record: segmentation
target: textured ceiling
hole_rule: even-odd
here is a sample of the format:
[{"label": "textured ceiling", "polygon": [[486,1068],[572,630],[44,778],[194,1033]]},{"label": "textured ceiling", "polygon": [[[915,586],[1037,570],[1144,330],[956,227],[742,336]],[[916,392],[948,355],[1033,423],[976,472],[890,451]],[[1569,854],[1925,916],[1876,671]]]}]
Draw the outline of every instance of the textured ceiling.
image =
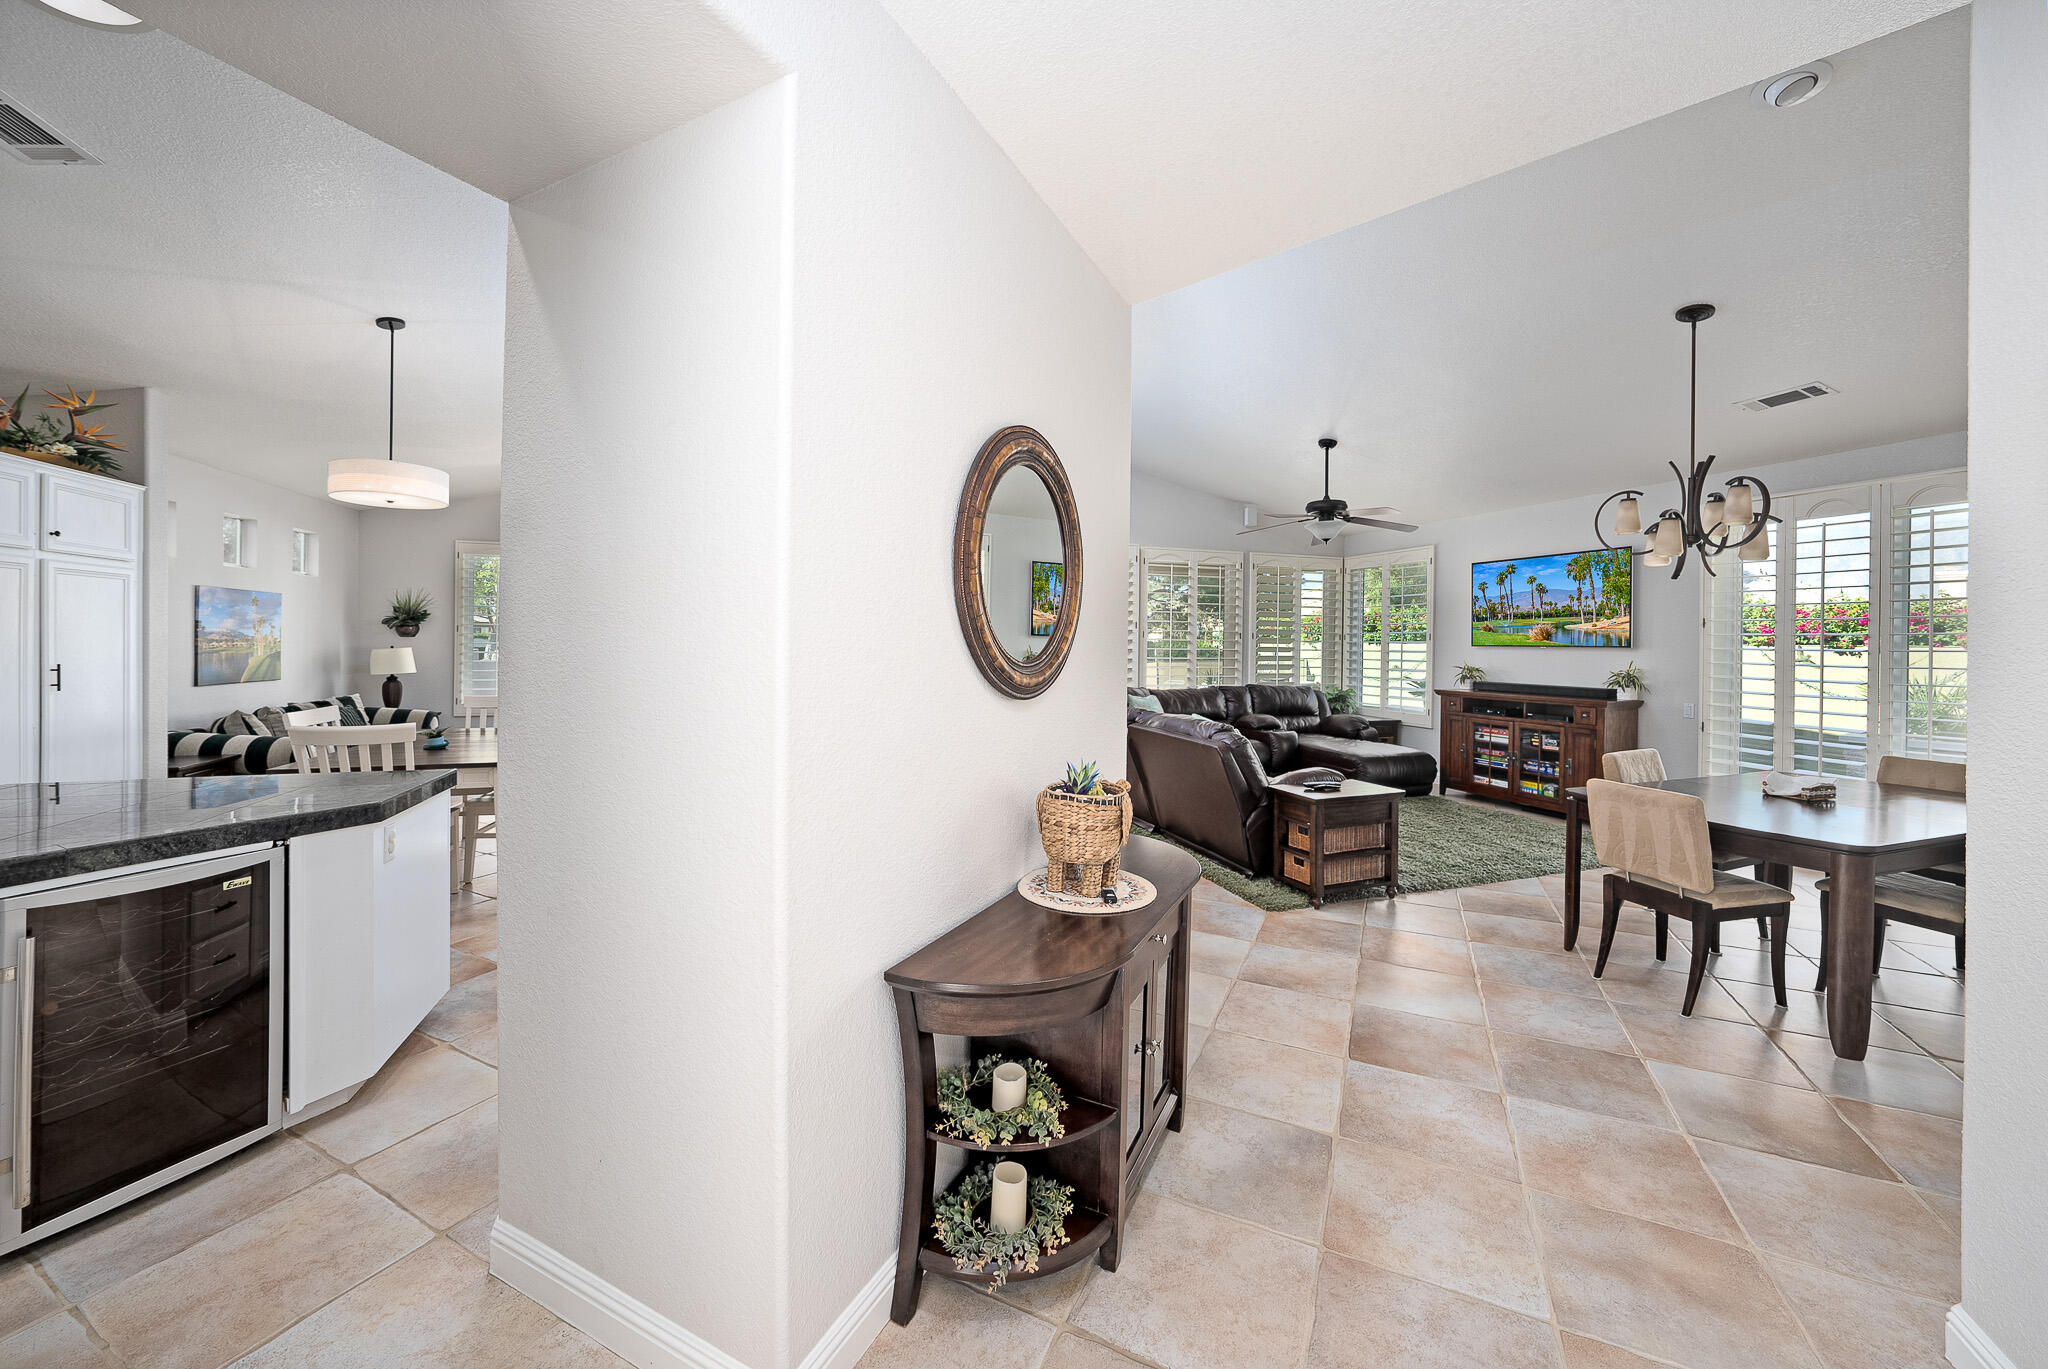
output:
[{"label": "textured ceiling", "polygon": [[[1686,331],[1670,317],[1680,304],[1706,299],[1722,312],[1701,327],[1701,443],[1728,471],[1965,428],[1969,14],[1948,14],[1836,57],[1836,80],[1820,97],[1786,111],[1755,108],[1745,88],[1148,302],[1134,311],[1134,466],[1141,471],[1276,511],[1297,509],[1320,485],[1318,436],[1337,435],[1334,492],[1356,505],[1391,503],[1421,521],[1648,482],[1685,453]],[[1734,403],[1817,380],[1841,387],[1841,394],[1759,414]]]},{"label": "textured ceiling", "polygon": [[882,0],[1125,296],[1140,301],[1658,116],[1956,7],[1958,0],[1724,0],[1709,5],[1653,0],[1289,0],[1037,0],[1030,4],[972,4],[954,0]]}]

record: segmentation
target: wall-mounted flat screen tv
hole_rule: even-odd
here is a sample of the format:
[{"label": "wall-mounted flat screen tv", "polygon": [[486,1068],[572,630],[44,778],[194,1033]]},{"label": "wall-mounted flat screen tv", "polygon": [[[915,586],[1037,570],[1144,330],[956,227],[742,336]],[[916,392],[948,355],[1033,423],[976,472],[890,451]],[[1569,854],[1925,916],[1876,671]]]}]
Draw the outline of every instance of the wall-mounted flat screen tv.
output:
[{"label": "wall-mounted flat screen tv", "polygon": [[1513,646],[1632,647],[1632,559],[1629,551],[1600,549],[1472,564],[1471,573],[1471,641],[1474,646]]}]

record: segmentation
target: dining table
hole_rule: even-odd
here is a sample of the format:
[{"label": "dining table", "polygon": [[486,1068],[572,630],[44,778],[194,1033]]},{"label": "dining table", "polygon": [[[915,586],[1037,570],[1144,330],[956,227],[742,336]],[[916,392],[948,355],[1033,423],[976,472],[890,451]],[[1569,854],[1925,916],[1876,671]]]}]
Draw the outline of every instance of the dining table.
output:
[{"label": "dining table", "polygon": [[[1857,1061],[1866,1055],[1870,1030],[1875,929],[1875,880],[1879,875],[1965,861],[1967,804],[1962,794],[1835,776],[1836,798],[1818,804],[1764,794],[1761,771],[1741,774],[1665,780],[1653,787],[1699,796],[1704,805],[1714,855],[1754,857],[1761,880],[1790,890],[1792,868],[1822,871],[1831,879],[1826,1006],[1830,1041],[1837,1056]],[[1581,838],[1587,818],[1585,787],[1566,789],[1565,949],[1574,948],[1580,924]]]}]

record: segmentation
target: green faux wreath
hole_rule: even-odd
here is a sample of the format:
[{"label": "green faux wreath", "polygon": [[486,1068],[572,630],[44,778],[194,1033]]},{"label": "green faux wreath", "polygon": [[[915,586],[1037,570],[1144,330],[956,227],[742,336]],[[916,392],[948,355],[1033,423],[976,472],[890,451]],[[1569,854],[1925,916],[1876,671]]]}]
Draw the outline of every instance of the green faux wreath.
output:
[{"label": "green faux wreath", "polygon": [[1074,1209],[1074,1189],[1047,1177],[1029,1177],[1026,1225],[1014,1233],[998,1231],[988,1223],[986,1212],[993,1185],[993,1164],[983,1164],[967,1171],[935,1205],[934,1226],[940,1242],[960,1271],[979,1273],[991,1266],[989,1292],[1005,1283],[1013,1269],[1035,1274],[1040,1257],[1069,1242],[1064,1225]]},{"label": "green faux wreath", "polygon": [[971,1071],[956,1067],[938,1073],[937,1098],[942,1117],[937,1126],[947,1134],[967,1139],[978,1145],[1011,1144],[1020,1133],[1042,1142],[1065,1134],[1060,1118],[1065,1106],[1063,1095],[1044,1062],[1033,1058],[1020,1061],[1026,1071],[1026,1099],[1019,1107],[998,1113],[975,1105],[970,1098],[970,1091],[988,1082],[1005,1057],[990,1054],[976,1062]]}]

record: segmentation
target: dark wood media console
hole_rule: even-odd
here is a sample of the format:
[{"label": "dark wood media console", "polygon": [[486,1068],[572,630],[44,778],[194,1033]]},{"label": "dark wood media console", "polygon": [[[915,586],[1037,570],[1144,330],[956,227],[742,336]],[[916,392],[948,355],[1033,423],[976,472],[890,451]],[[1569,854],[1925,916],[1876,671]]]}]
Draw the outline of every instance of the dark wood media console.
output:
[{"label": "dark wood media console", "polygon": [[1565,812],[1565,790],[1599,776],[1602,753],[1636,748],[1639,700],[1603,700],[1557,695],[1438,689],[1442,710],[1439,793],[1455,787],[1465,792],[1553,812]]},{"label": "dark wood media console", "polygon": [[[1158,841],[1132,840],[1122,864],[1158,888],[1153,903],[1127,913],[1075,916],[1039,906],[1012,892],[886,971],[899,1017],[906,1096],[905,1183],[892,1319],[904,1325],[915,1315],[923,1274],[987,1281],[988,1274],[960,1274],[932,1233],[937,1147],[944,1144],[983,1157],[1019,1159],[1033,1175],[1049,1175],[1075,1188],[1075,1209],[1065,1228],[1070,1242],[1040,1261],[1036,1274],[1011,1272],[1010,1280],[1047,1277],[1094,1255],[1105,1269],[1116,1269],[1129,1211],[1166,1130],[1179,1130],[1187,1081],[1191,890],[1200,877],[1196,859]],[[1045,1060],[1067,1098],[1063,1136],[1050,1141],[984,1146],[940,1133],[934,1038],[939,1035],[968,1037],[968,1059],[994,1053]]]}]

